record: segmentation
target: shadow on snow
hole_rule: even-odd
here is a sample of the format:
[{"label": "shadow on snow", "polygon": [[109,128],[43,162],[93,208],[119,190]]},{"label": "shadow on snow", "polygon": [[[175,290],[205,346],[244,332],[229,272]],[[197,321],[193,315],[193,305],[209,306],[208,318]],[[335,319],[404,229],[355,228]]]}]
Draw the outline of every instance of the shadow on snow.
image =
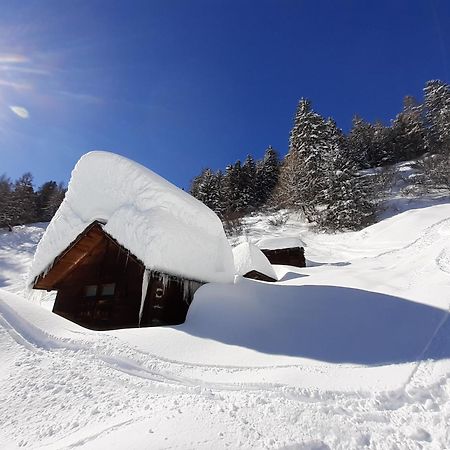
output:
[{"label": "shadow on snow", "polygon": [[202,287],[198,292],[188,314],[186,323],[178,327],[189,334],[251,349],[260,352],[309,358],[332,363],[348,363],[374,365],[417,361],[424,358],[444,359],[450,357],[450,344],[434,349],[431,345],[424,356],[424,351],[447,315],[446,311],[385,294],[350,288],[330,286],[276,286],[243,279],[232,287],[213,284]]}]

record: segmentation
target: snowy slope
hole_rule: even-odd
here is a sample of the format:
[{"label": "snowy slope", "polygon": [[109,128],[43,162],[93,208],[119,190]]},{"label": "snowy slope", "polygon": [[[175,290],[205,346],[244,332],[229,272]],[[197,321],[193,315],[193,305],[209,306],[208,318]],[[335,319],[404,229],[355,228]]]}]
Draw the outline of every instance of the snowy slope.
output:
[{"label": "snowy slope", "polygon": [[[308,268],[275,266],[280,282],[272,284],[239,278],[235,284],[203,286],[196,295],[185,324],[175,327],[97,332],[86,330],[8,292],[0,292],[0,434],[1,447],[50,448],[227,448],[369,449],[415,448],[444,449],[450,447],[450,325],[448,318],[450,283],[450,204],[406,211],[359,232],[334,235],[315,234],[292,217],[281,229],[268,226],[266,217],[249,218],[246,240],[300,238],[305,243]],[[10,236],[0,235],[1,257],[0,276],[8,278],[4,283],[11,292],[28,264],[23,259],[15,274],[4,262],[16,260],[19,251],[4,244]],[[26,244],[26,232],[22,230],[15,239]],[[29,231],[30,247],[38,232]]]},{"label": "snowy slope", "polygon": [[10,232],[5,229],[0,229],[0,287],[15,292],[21,292],[25,287],[25,281],[36,247],[42,236],[48,224],[40,223],[29,226],[20,226],[14,227],[14,232]]}]

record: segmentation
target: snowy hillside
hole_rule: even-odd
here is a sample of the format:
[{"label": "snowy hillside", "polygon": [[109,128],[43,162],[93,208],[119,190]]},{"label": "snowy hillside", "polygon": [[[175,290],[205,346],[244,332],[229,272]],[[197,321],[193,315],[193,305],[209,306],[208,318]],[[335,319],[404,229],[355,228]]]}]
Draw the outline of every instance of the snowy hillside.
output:
[{"label": "snowy hillside", "polygon": [[0,234],[0,297],[0,448],[69,448],[176,448],[401,449],[450,449],[450,248],[450,203],[403,211],[359,232],[331,235],[314,233],[292,216],[276,227],[270,217],[251,217],[246,220],[246,235],[239,240],[254,242],[276,238],[290,242],[298,238],[304,242],[308,268],[275,267],[280,282],[268,283],[240,278],[233,285],[206,284],[197,292],[185,324],[180,326],[96,332],[87,330],[43,309],[36,300],[27,302],[22,291],[26,273],[43,226],[27,227]]},{"label": "snowy hillside", "polygon": [[25,287],[25,280],[33,258],[36,247],[42,236],[46,228],[47,224],[44,223],[31,226],[25,226],[15,227],[13,232],[9,232],[4,229],[0,229],[0,289],[6,289],[13,292],[21,292]]}]

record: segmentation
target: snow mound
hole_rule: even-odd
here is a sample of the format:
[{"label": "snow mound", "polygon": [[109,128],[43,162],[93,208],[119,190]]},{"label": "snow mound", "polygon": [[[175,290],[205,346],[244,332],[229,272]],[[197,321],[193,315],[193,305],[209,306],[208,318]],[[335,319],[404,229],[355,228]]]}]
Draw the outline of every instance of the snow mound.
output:
[{"label": "snow mound", "polygon": [[[354,288],[325,285],[281,286],[277,283],[260,283],[240,278],[231,288],[212,284],[204,286],[197,293],[189,311],[186,323],[178,327],[189,334],[235,346],[251,349],[263,354],[275,354],[337,364],[375,365],[414,362],[422,359],[425,348],[448,315],[445,310],[391,295]],[[445,347],[440,358],[450,358],[450,347]]]},{"label": "snow mound", "polygon": [[234,261],[236,273],[237,274],[242,276],[254,270],[276,280],[277,277],[272,266],[267,258],[259,248],[252,244],[247,242],[244,242],[235,247],[233,250]]},{"label": "snow mound", "polygon": [[105,223],[104,230],[143,262],[147,269],[170,273],[184,278],[208,282],[232,282],[234,275],[232,251],[224,232],[220,219],[205,205],[150,170],[135,162],[116,154],[95,150],[83,156],[73,170],[66,197],[48,227],[37,248],[28,279],[29,284],[50,266],[56,257],[69,246],[82,231],[95,220]]},{"label": "snow mound", "polygon": [[305,245],[299,238],[293,237],[271,237],[269,238],[264,238],[258,241],[256,244],[260,249],[274,250],[278,249],[282,249],[298,247],[305,247]]}]

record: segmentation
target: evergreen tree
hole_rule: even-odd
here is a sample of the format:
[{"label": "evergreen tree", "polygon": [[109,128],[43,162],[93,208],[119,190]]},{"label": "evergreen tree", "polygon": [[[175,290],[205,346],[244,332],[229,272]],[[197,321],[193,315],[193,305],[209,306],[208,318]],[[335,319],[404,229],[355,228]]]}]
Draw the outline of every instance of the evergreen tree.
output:
[{"label": "evergreen tree", "polygon": [[256,164],[253,157],[250,155],[248,155],[242,167],[241,182],[242,189],[241,200],[241,206],[243,210],[247,210],[252,209],[256,207],[257,199],[256,171]]},{"label": "evergreen tree", "polygon": [[46,222],[51,220],[54,215],[59,207],[63,199],[65,194],[65,190],[62,183],[58,184],[54,181],[48,181],[41,186],[36,193],[36,198],[37,220]]},{"label": "evergreen tree", "polygon": [[241,199],[242,193],[242,170],[241,163],[242,162],[238,161],[234,164],[227,165],[223,178],[223,185],[224,207],[225,214],[229,214],[238,211],[242,211],[242,203]]},{"label": "evergreen tree", "polygon": [[367,161],[369,167],[377,167],[382,166],[388,164],[394,160],[393,155],[391,132],[391,128],[383,125],[380,121],[376,121],[373,127],[373,142],[371,148],[372,152],[368,156]]},{"label": "evergreen tree", "polygon": [[219,183],[220,177],[218,174],[214,174],[212,170],[207,168],[203,170],[199,176],[195,177],[191,185],[190,193],[199,200],[203,202],[207,206],[214,211],[218,213],[221,211],[221,206],[220,187]]},{"label": "evergreen tree", "polygon": [[256,169],[256,206],[258,207],[266,204],[271,197],[278,182],[280,167],[279,157],[276,151],[270,145],[266,150],[263,159],[258,162]]},{"label": "evergreen tree", "polygon": [[2,175],[0,178],[0,227],[11,226],[14,221],[13,203],[12,192],[12,184],[10,179],[6,175]]},{"label": "evergreen tree", "polygon": [[50,195],[46,209],[47,213],[47,217],[53,218],[53,217],[63,201],[65,197],[66,191],[64,184],[60,182],[53,191]]},{"label": "evergreen tree", "polygon": [[450,142],[450,85],[438,80],[434,80],[426,83],[424,90],[425,113],[427,128],[427,134],[428,150],[433,154],[449,154]]},{"label": "evergreen tree", "polygon": [[450,85],[437,80],[427,82],[424,91],[424,96],[425,112],[427,131],[426,138],[428,153],[423,159],[419,165],[423,172],[422,183],[432,188],[445,189],[450,190]]},{"label": "evergreen tree", "polygon": [[404,102],[403,111],[397,115],[392,124],[391,143],[392,141],[392,155],[390,159],[392,163],[414,159],[422,155],[426,152],[426,131],[424,121],[422,104],[420,106],[412,96],[406,96]]},{"label": "evergreen tree", "polygon": [[36,219],[36,198],[33,186],[33,178],[31,173],[27,172],[16,181],[14,185],[14,190],[12,194],[13,204],[13,220],[14,224],[25,224],[34,222]]},{"label": "evergreen tree", "polygon": [[289,203],[302,209],[307,220],[314,220],[318,196],[326,187],[327,181],[322,171],[327,150],[327,133],[325,121],[320,115],[313,111],[309,100],[301,99],[298,105],[294,121],[294,125],[290,134],[288,154],[282,167],[280,176],[283,183],[292,182],[292,186],[285,185],[284,190]]},{"label": "evergreen tree", "polygon": [[347,143],[341,129],[338,129],[334,121],[330,119],[327,123],[328,135],[328,152],[326,162],[323,169],[326,174],[328,185],[321,193],[318,199],[321,205],[316,211],[316,221],[320,227],[331,231],[349,229],[358,229],[369,224],[374,220],[375,208],[371,200],[373,187],[369,185],[368,180],[359,176],[356,163],[349,157],[349,153],[346,148]]},{"label": "evergreen tree", "polygon": [[368,168],[372,162],[374,153],[374,137],[375,131],[373,126],[358,116],[354,116],[352,124],[352,128],[348,137],[347,148],[348,158],[354,161],[358,168]]}]

